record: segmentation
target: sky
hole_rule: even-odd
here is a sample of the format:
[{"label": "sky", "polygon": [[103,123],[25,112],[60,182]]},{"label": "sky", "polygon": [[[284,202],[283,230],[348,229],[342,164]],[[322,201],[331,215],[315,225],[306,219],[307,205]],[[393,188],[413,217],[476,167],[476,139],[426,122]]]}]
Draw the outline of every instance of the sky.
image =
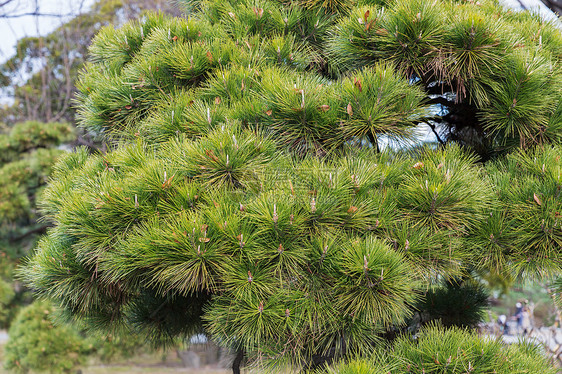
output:
[{"label": "sky", "polygon": [[[64,18],[43,16],[42,17],[30,16],[13,18],[0,18],[0,62],[4,61],[11,57],[15,52],[15,47],[17,40],[23,37],[30,36],[45,35],[72,17],[68,16]],[[40,13],[55,14],[77,14],[88,10],[95,0],[13,0],[7,5],[0,7],[0,15],[6,14],[17,15],[35,11],[36,3]]]}]

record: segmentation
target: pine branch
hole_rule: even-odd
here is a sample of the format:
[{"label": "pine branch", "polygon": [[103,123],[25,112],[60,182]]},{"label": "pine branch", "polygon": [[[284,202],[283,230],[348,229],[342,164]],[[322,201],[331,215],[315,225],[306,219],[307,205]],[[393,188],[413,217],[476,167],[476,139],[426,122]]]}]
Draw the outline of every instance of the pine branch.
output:
[{"label": "pine branch", "polygon": [[434,134],[438,142],[443,146],[445,145],[445,143],[441,138],[437,131],[436,132],[436,127],[434,123],[431,122],[433,121],[428,121],[426,122],[425,122],[430,128]]}]

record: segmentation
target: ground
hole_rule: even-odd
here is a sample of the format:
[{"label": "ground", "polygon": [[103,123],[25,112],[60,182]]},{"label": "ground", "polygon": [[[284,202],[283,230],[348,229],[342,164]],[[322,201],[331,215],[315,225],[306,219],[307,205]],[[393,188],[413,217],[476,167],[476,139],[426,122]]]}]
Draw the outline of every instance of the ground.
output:
[{"label": "ground", "polygon": [[[226,374],[231,373],[231,370],[209,367],[193,369],[184,368],[180,360],[174,352],[170,352],[164,355],[160,351],[159,353],[145,354],[126,360],[109,364],[94,363],[81,369],[82,374],[104,374],[108,373],[131,374],[137,374],[156,373],[169,374],[173,373],[178,374]],[[3,349],[8,337],[5,331],[0,331],[0,374],[10,374],[11,372],[3,369]]]}]

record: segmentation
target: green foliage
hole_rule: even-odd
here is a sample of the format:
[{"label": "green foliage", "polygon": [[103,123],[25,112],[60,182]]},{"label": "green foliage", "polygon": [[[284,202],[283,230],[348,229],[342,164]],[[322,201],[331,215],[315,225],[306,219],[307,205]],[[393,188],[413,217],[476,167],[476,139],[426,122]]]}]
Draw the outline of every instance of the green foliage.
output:
[{"label": "green foliage", "polygon": [[0,195],[2,199],[0,206],[0,211],[1,215],[0,224],[4,224],[12,222],[28,222],[36,218],[34,210],[35,200],[36,195],[46,183],[52,166],[63,151],[55,149],[39,149],[24,155],[20,160],[8,163],[4,165],[0,168]]},{"label": "green foliage", "polygon": [[143,352],[144,344],[143,346],[144,341],[137,336],[116,331],[112,334],[87,334],[84,338],[83,344],[86,350],[85,353],[89,359],[95,358],[104,363],[116,362],[118,360],[129,359]]},{"label": "green foliage", "polygon": [[559,82],[551,77],[555,72],[550,63],[550,55],[542,56],[539,52],[526,51],[513,55],[508,62],[511,67],[510,71],[500,78],[500,86],[496,87],[490,98],[490,104],[483,109],[482,116],[485,123],[485,128],[495,135],[499,132],[504,136],[519,139],[522,148],[525,148],[527,143],[534,144],[545,144],[550,142],[550,136],[556,136],[546,129],[549,120],[558,104]]},{"label": "green foliage", "polygon": [[36,243],[37,238],[45,229],[43,224],[38,223],[37,200],[47,182],[52,168],[57,159],[64,151],[57,149],[59,145],[74,140],[75,132],[73,127],[64,123],[54,123],[50,124],[32,121],[27,121],[5,129],[0,135],[0,300],[0,327],[7,329],[21,307],[31,302],[30,292],[19,282],[13,280],[14,269],[18,264],[19,258],[27,254]]},{"label": "green foliage", "polygon": [[[372,66],[380,61],[391,61],[409,77],[419,80],[434,103],[444,106],[446,113],[439,121],[443,127],[440,137],[466,143],[486,158],[495,152],[517,145],[525,148],[538,144],[549,144],[558,136],[558,122],[549,120],[557,117],[556,110],[560,93],[560,83],[557,63],[561,43],[559,31],[549,23],[529,13],[513,14],[489,2],[477,5],[471,2],[451,3],[415,1],[399,1],[389,8],[367,7],[354,9],[349,17],[341,17],[328,44],[328,54],[343,73],[366,66]],[[477,146],[484,139],[486,144]],[[532,36],[530,30],[538,30]]]},{"label": "green foliage", "polygon": [[4,365],[6,369],[13,370],[17,372],[42,371],[48,371],[54,373],[69,373],[83,363],[83,355],[84,347],[81,339],[75,330],[67,326],[58,326],[54,324],[53,319],[54,308],[48,303],[44,302],[36,302],[21,310],[11,326],[9,332],[10,339],[5,347],[5,360]]},{"label": "green foliage", "polygon": [[479,337],[473,333],[456,328],[446,330],[438,326],[429,326],[421,331],[416,339],[406,336],[398,339],[393,345],[393,355],[401,362],[396,372],[425,373],[464,373],[468,371],[472,373],[529,373],[533,372],[556,373],[557,369],[552,366],[542,354],[539,347],[530,343],[519,343],[506,348],[501,340],[485,339]]},{"label": "green foliage", "polygon": [[[485,296],[477,286],[449,284],[445,290],[433,289],[424,299],[419,290],[428,289],[439,279],[465,279],[469,269],[539,277],[562,271],[559,213],[560,161],[559,135],[560,92],[556,36],[546,23],[544,41],[511,26],[541,22],[528,15],[515,17],[493,3],[396,1],[383,8],[373,2],[334,2],[192,1],[189,20],[150,14],[117,30],[107,26],[92,42],[91,59],[79,80],[78,111],[83,128],[106,135],[112,149],[103,154],[90,155],[83,149],[63,157],[42,197],[42,209],[52,227],[19,275],[40,295],[54,300],[64,309],[64,316],[94,329],[126,327],[158,344],[168,344],[201,332],[225,347],[244,352],[252,365],[310,370],[337,359],[369,357],[378,352],[383,333],[403,328],[420,302],[430,315],[441,317],[445,325],[476,325]],[[514,372],[544,365],[529,348],[502,349],[498,342],[480,340],[462,330],[423,329],[417,340],[401,337],[393,348],[398,368],[379,362],[387,370],[441,370],[451,355],[451,369]],[[429,124],[442,146],[415,146],[417,124]],[[442,312],[454,304],[463,312],[456,316]],[[389,141],[403,145],[391,149]]]},{"label": "green foliage", "polygon": [[[103,362],[108,362],[120,358],[128,358],[140,351],[143,341],[138,336],[122,334],[118,336],[110,334],[100,335],[94,333],[85,338],[75,326],[60,325],[60,317],[51,303],[43,301],[35,301],[18,312],[9,330],[9,339],[5,347],[5,357],[4,366],[11,371],[25,373],[30,372],[71,373],[84,364],[87,358],[95,357]],[[14,311],[11,307],[7,312]]]},{"label": "green foliage", "polygon": [[558,278],[552,283],[551,287],[553,291],[553,299],[554,301],[556,306],[559,307],[562,305],[562,278]]},{"label": "green foliage", "polygon": [[467,372],[474,373],[540,373],[555,373],[559,372],[542,356],[541,347],[530,342],[522,342],[505,347],[501,340],[487,339],[482,338],[473,333],[458,328],[446,329],[438,325],[430,325],[420,331],[416,339],[405,335],[391,344],[388,350],[388,355],[378,354],[369,359],[355,359],[348,361],[343,361],[331,368],[319,371],[319,373],[377,374],[388,373],[423,373],[430,374],[443,373],[458,374]]},{"label": "green foliage", "polygon": [[12,318],[13,309],[8,308],[15,298],[15,292],[11,284],[7,282],[0,278],[0,327],[5,329]]},{"label": "green foliage", "polygon": [[19,258],[27,253],[34,244],[38,235],[44,230],[43,226],[37,223],[37,198],[46,184],[53,165],[58,157],[64,152],[55,147],[74,138],[74,128],[68,124],[56,123],[49,124],[31,121],[16,124],[5,133],[0,134],[0,257],[2,261],[0,272],[2,315],[0,325],[8,327],[18,308],[30,300],[25,288],[12,282],[13,270]]},{"label": "green foliage", "polygon": [[[241,93],[257,87],[239,79],[236,85],[227,78],[241,66],[250,67],[249,74],[258,80],[258,96],[234,101],[221,95],[206,98],[220,107],[228,102],[226,117],[278,129],[288,143],[305,152],[313,148],[324,153],[350,140],[369,135],[369,143],[378,143],[382,134],[403,138],[411,134],[411,126],[431,116],[421,108],[421,92],[403,84],[384,64],[392,63],[408,79],[418,80],[430,98],[428,102],[443,105],[447,112],[438,120],[441,140],[456,140],[474,147],[484,158],[517,144],[524,147],[556,141],[559,135],[558,105],[560,88],[558,66],[549,62],[558,58],[561,40],[552,25],[532,15],[514,15],[488,2],[482,7],[469,2],[453,5],[410,0],[396,3],[384,9],[365,1],[354,8],[350,2],[343,9],[337,3],[321,6],[332,14],[322,16],[317,4],[294,4],[283,7],[268,1],[257,4],[242,2],[216,4],[212,1],[197,2],[200,12],[185,20],[169,20],[160,15],[149,15],[139,22],[133,22],[116,31],[108,27],[98,35],[91,49],[93,63],[80,83],[81,121],[87,128],[99,131],[117,130],[137,124],[149,115],[149,109],[164,99],[163,94],[174,100],[179,88],[187,89],[214,81],[205,75],[215,76],[219,70],[231,97],[233,90]],[[336,98],[331,84],[309,81],[313,76],[263,70],[264,65],[279,65],[300,71],[311,68],[333,79],[334,68],[343,76],[354,75],[353,80],[343,80],[345,96]],[[539,26],[539,34],[529,35],[521,24]],[[356,69],[375,67],[378,72],[357,74]],[[175,124],[166,134],[186,131]]]},{"label": "green foliage", "polygon": [[[489,164],[488,169],[495,180],[495,187],[499,200],[498,208],[504,210],[492,213],[484,230],[480,232],[479,243],[496,257],[502,253],[506,258],[499,257],[501,263],[511,256],[515,256],[526,259],[514,265],[517,273],[539,274],[543,275],[558,271],[551,267],[550,259],[556,255],[552,250],[561,244],[560,229],[560,178],[561,167],[559,146],[541,148],[528,152],[515,152],[501,162]],[[483,260],[497,262],[493,257]],[[488,242],[483,246],[482,240]],[[506,243],[511,243],[509,248]]]},{"label": "green foliage", "polygon": [[489,183],[480,177],[481,170],[474,168],[475,159],[469,155],[465,154],[458,148],[453,147],[443,151],[426,151],[414,166],[412,171],[405,179],[402,186],[403,193],[399,200],[404,209],[410,212],[407,215],[412,226],[426,227],[434,231],[441,229],[448,229],[458,231],[467,230],[482,219],[482,213],[486,211],[490,203],[491,193]]},{"label": "green foliage", "polygon": [[36,197],[47,182],[52,166],[63,151],[56,149],[57,145],[73,140],[75,135],[72,127],[68,124],[56,123],[50,124],[35,122],[26,122],[14,125],[7,134],[0,134],[0,195],[0,239],[10,239],[21,234],[20,227],[13,225],[33,226],[37,218],[36,211]]},{"label": "green foliage", "polygon": [[[352,77],[341,79],[346,95],[340,96],[328,80],[302,72],[306,68],[315,64],[316,44],[312,41],[296,42],[300,38],[297,25],[289,30],[279,28],[277,12],[284,10],[270,4],[271,9],[251,7],[243,1],[231,9],[228,5],[185,20],[170,20],[158,15],[148,16],[141,21],[129,24],[116,32],[108,27],[96,37],[91,48],[92,61],[79,83],[79,101],[86,103],[79,108],[80,120],[87,129],[109,132],[120,137],[125,136],[123,129],[128,128],[134,133],[139,126],[160,141],[177,132],[196,135],[226,118],[272,131],[302,154],[313,151],[325,153],[341,146],[346,142],[369,136],[372,143],[380,133],[395,136],[405,135],[425,113],[422,105],[423,93],[392,73],[394,68],[381,64]],[[246,27],[240,32],[232,30],[234,24],[245,20],[269,26],[279,31],[264,31],[262,26],[256,26],[260,31]],[[149,108],[172,102],[168,110],[149,113]],[[292,6],[287,12],[308,12]],[[255,33],[261,34],[263,38],[251,37]],[[201,85],[203,90],[191,90]]]},{"label": "green foliage", "polygon": [[317,371],[318,373],[341,374],[386,374],[391,373],[393,368],[397,367],[397,363],[390,364],[386,362],[378,356],[375,356],[371,358],[358,358],[339,362],[331,367]]},{"label": "green foliage", "polygon": [[438,321],[441,326],[448,327],[453,326],[475,328],[483,319],[489,296],[485,288],[481,285],[473,280],[467,279],[451,279],[451,280],[443,282],[438,286],[430,289],[425,293],[423,300],[418,307],[423,316],[424,323],[431,321]]},{"label": "green foliage", "polygon": [[[468,255],[462,248],[453,251],[450,245],[465,236],[485,206],[481,197],[492,194],[472,160],[453,147],[436,154],[427,150],[412,158],[397,158],[385,153],[360,152],[352,156],[323,161],[315,159],[287,160],[283,158],[273,161],[273,140],[231,124],[225,124],[199,139],[171,140],[152,151],[140,142],[101,156],[85,158],[85,154],[68,155],[57,167],[56,181],[45,192],[46,214],[58,224],[39,244],[39,252],[23,274],[33,288],[65,305],[71,317],[84,319],[96,326],[123,322],[138,327],[158,339],[197,332],[201,327],[228,346],[242,346],[261,357],[275,356],[289,335],[296,334],[289,353],[279,358],[296,365],[318,355],[322,356],[345,339],[346,350],[369,352],[380,328],[401,322],[411,314],[410,307],[416,298],[415,285],[428,277],[427,268],[442,274],[458,271],[458,262]],[[170,312],[162,314],[163,321],[154,321],[151,312],[144,314],[138,307],[150,305],[146,298],[164,299]],[[410,199],[421,192],[407,193],[414,188],[424,189],[433,188],[430,199],[438,199],[436,204],[417,205],[414,212]],[[428,214],[438,220],[435,224],[415,225],[421,218],[417,214]],[[452,196],[446,188],[448,183],[459,183]],[[380,200],[380,194],[392,194],[394,201]],[[296,338],[308,330],[310,339]],[[470,183],[473,187],[466,191],[461,187]],[[311,339],[320,333],[323,341]],[[443,215],[435,216],[436,206]],[[466,218],[457,219],[466,210]],[[203,325],[196,317],[202,315]]]},{"label": "green foliage", "polygon": [[0,161],[3,163],[14,160],[21,153],[25,153],[37,148],[47,148],[57,146],[63,143],[67,143],[75,139],[74,129],[69,124],[63,123],[53,123],[47,124],[35,121],[29,121],[27,122],[19,123],[10,128],[8,133],[4,134],[0,134]]}]

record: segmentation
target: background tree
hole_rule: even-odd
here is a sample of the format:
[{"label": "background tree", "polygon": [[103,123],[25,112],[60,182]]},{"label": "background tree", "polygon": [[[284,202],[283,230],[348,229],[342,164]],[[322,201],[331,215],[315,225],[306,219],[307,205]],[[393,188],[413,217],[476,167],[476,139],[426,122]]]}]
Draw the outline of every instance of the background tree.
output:
[{"label": "background tree", "polygon": [[[544,277],[562,271],[560,207],[560,32],[554,25],[528,13],[513,13],[492,2],[481,3],[408,0],[389,2],[298,1],[287,3],[265,1],[191,1],[188,20],[152,14],[118,28],[102,28],[90,48],[90,61],[79,81],[78,110],[81,126],[115,141],[111,153],[91,156],[83,149],[62,158],[42,199],[42,210],[53,225],[21,274],[38,294],[58,301],[69,318],[102,329],[125,325],[161,344],[202,332],[222,345],[239,351],[232,368],[238,372],[243,355],[256,366],[281,365],[307,370],[344,358],[375,355],[382,337],[392,338],[410,320],[428,287],[438,279],[461,279],[474,269],[522,276]],[[498,345],[481,342],[482,360],[468,362],[482,372],[520,372],[550,369],[528,348],[499,353]],[[409,354],[408,338],[398,338],[393,346],[402,362],[419,362],[417,352],[464,349],[462,341],[478,340],[463,333],[427,328],[429,339],[418,341],[419,351]],[[435,134],[435,147],[403,147],[389,150],[388,143],[415,141],[420,126],[426,126]],[[439,373],[448,358],[418,370]],[[505,366],[502,357],[518,356],[517,366]],[[483,298],[474,298],[471,316],[477,315]],[[445,325],[473,325],[466,317]],[[453,370],[467,369],[465,361]]]},{"label": "background tree", "polygon": [[14,269],[21,257],[29,253],[30,249],[34,246],[39,235],[45,232],[48,224],[38,222],[39,215],[37,205],[37,199],[46,184],[55,159],[65,152],[56,147],[75,139],[75,131],[71,125],[64,123],[53,123],[49,124],[31,121],[17,124],[10,128],[4,128],[5,133],[0,133],[0,258],[2,259],[0,267],[0,304],[2,308],[0,315],[0,327],[6,328],[21,304],[30,298],[20,282],[12,282]]},{"label": "background tree", "polygon": [[[4,122],[12,126],[16,122],[31,120],[47,122],[66,121],[74,123],[74,111],[71,102],[76,90],[75,83],[78,73],[85,61],[88,46],[94,36],[102,26],[110,24],[119,24],[131,19],[140,17],[143,11],[152,10],[179,15],[179,10],[162,1],[126,0],[122,1],[100,0],[94,3],[90,9],[74,17],[57,28],[46,36],[28,37],[19,40],[16,47],[16,54],[0,65],[0,86],[13,103],[0,112]],[[18,12],[6,16],[22,16]],[[36,10],[37,15],[41,16],[41,10]]]},{"label": "background tree", "polygon": [[36,302],[23,308],[9,330],[10,340],[5,349],[6,356],[4,366],[16,372],[27,373],[31,370],[55,373],[69,373],[84,361],[85,356],[83,354],[87,349],[77,332],[69,326],[58,326],[54,324],[53,319],[54,310],[53,306],[45,302]]},{"label": "background tree", "polygon": [[4,348],[3,367],[13,372],[27,373],[32,372],[67,373],[76,372],[79,367],[84,365],[86,361],[96,358],[105,363],[110,362],[116,358],[130,358],[134,353],[138,353],[141,343],[133,336],[116,336],[109,334],[90,334],[86,337],[74,326],[66,325],[58,323],[57,309],[49,301],[36,301],[22,308],[9,328],[10,339]]}]

